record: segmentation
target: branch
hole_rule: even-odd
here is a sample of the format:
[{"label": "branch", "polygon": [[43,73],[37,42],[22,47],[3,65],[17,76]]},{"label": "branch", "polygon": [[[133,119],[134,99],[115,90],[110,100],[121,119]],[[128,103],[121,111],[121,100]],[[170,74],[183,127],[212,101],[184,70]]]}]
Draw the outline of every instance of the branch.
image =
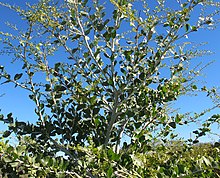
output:
[{"label": "branch", "polygon": [[118,155],[119,151],[119,148],[122,136],[124,131],[129,119],[125,119],[125,120],[122,125],[120,130],[119,131],[119,136],[117,140],[115,151]]},{"label": "branch", "polygon": [[[198,170],[191,173],[192,174],[181,176],[176,177],[178,178],[186,178],[195,174],[205,172],[205,170]],[[216,167],[209,167],[208,171],[209,170],[211,169],[212,170],[218,175],[219,172],[220,174],[220,169]]]},{"label": "branch", "polygon": [[114,92],[114,107],[112,111],[111,118],[107,129],[105,142],[104,145],[106,147],[108,145],[112,129],[113,129],[113,125],[115,122],[118,116],[117,112],[118,104],[118,92],[116,92],[118,91]]},{"label": "branch", "polygon": [[[76,18],[81,30],[82,35],[84,38],[84,40],[86,44],[87,49],[88,49],[91,56],[95,62],[101,72],[102,72],[103,76],[105,76],[106,80],[108,80],[108,77],[107,77],[105,72],[104,72],[102,68],[96,59],[96,58],[89,44],[88,40],[88,36],[85,35],[85,32],[82,24],[79,17],[79,14],[77,6],[77,2],[75,0],[74,3],[76,14]],[[109,75],[108,72],[107,74]]]},{"label": "branch", "polygon": [[[38,96],[37,97],[38,92],[35,89],[34,84],[32,79],[32,75],[30,70],[30,66],[27,65],[27,72],[29,79],[29,80],[31,87],[31,91],[34,95],[35,98],[34,99],[36,103],[37,108],[39,116],[43,126],[45,126],[45,124],[42,113],[41,112],[40,102]],[[26,54],[27,48],[29,44],[28,42],[31,38],[31,35],[33,27],[33,22],[30,22],[30,27],[27,33],[28,34],[26,38],[27,40],[24,47],[23,52],[23,59],[24,63],[28,64],[26,63],[28,63],[27,60]]]},{"label": "branch", "polygon": [[[62,146],[57,143],[56,141],[49,137],[50,141],[58,148],[61,149],[59,150],[63,152],[67,155],[71,157],[69,158],[71,158],[75,161],[73,162],[77,164],[75,165],[82,167],[79,163],[78,165],[78,159],[76,155],[71,154],[69,150]],[[87,175],[92,178],[94,178],[96,177],[92,175],[92,174],[88,169],[87,167]],[[78,176],[76,177],[81,177],[77,174]],[[74,174],[76,174],[75,172]]]}]

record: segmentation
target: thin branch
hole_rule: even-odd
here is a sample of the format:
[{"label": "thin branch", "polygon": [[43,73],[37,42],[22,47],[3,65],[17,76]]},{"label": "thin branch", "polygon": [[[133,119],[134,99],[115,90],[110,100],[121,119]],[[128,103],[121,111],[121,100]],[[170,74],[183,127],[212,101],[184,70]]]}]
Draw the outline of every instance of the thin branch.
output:
[{"label": "thin branch", "polygon": [[105,148],[108,144],[110,139],[111,132],[113,128],[113,126],[118,116],[117,114],[118,102],[118,94],[116,91],[114,94],[114,98],[115,104],[114,102],[114,107],[111,114],[111,118],[107,129],[105,142],[104,144]]},{"label": "thin branch", "polygon": [[[38,96],[37,97],[38,92],[35,89],[34,84],[32,79],[32,75],[30,70],[30,66],[27,65],[27,72],[29,79],[29,80],[31,87],[31,92],[32,92],[34,96],[34,100],[35,100],[38,112],[38,114],[42,123],[43,126],[45,126],[45,124],[42,113],[41,112],[40,102]],[[23,52],[23,59],[24,63],[28,63],[27,60],[26,53],[28,45],[29,45],[28,40],[29,40],[31,39],[31,35],[33,27],[33,22],[28,22],[30,23],[29,26],[29,31],[26,33],[28,34],[26,38],[27,40],[24,47]]]},{"label": "thin branch", "polygon": [[123,134],[127,124],[129,120],[130,119],[125,119],[124,122],[123,121],[121,128],[120,126],[119,134],[116,145],[115,151],[118,155],[119,152],[119,149],[122,137]]},{"label": "thin branch", "polygon": [[75,0],[74,3],[76,14],[76,18],[81,30],[82,35],[86,44],[87,49],[88,49],[91,56],[95,62],[101,72],[102,72],[103,76],[105,76],[106,80],[108,80],[108,78],[106,74],[110,75],[109,74],[104,72],[102,68],[98,62],[89,44],[88,40],[88,36],[85,35],[85,32],[83,26],[79,17],[78,6],[77,8],[77,3]]}]

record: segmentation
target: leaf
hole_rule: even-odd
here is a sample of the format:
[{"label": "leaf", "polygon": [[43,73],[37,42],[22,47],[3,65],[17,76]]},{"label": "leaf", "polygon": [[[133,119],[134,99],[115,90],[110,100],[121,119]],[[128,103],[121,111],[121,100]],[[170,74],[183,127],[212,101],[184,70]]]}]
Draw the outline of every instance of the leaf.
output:
[{"label": "leaf", "polygon": [[110,20],[108,18],[106,21],[105,19],[104,25],[106,25]]},{"label": "leaf", "polygon": [[136,166],[140,167],[144,167],[143,161],[138,157],[136,155],[132,154],[131,157],[133,161],[133,164]]},{"label": "leaf", "polygon": [[0,114],[0,121],[3,121],[4,117],[4,115],[2,114]]},{"label": "leaf", "polygon": [[116,30],[114,29],[111,33],[111,37],[114,38],[116,37]]},{"label": "leaf", "polygon": [[164,23],[163,27],[165,27],[169,26],[169,22],[165,22],[167,23]]},{"label": "leaf", "polygon": [[111,36],[108,32],[107,30],[103,35],[105,37],[106,41],[109,41],[111,37]]},{"label": "leaf", "polygon": [[188,32],[190,27],[190,25],[189,24],[185,24],[185,28],[186,32]]},{"label": "leaf", "polygon": [[199,134],[198,130],[196,130],[192,132],[195,134]]},{"label": "leaf", "polygon": [[145,74],[146,73],[142,72],[141,73],[139,76],[140,79],[143,80],[145,79]]},{"label": "leaf", "polygon": [[8,163],[12,161],[9,157],[4,157],[2,158],[4,162]]},{"label": "leaf", "polygon": [[16,147],[17,154],[20,156],[24,151],[25,151],[26,147],[25,145],[20,145]]},{"label": "leaf", "polygon": [[212,165],[209,159],[208,159],[204,156],[202,156],[202,158],[204,162],[207,166],[211,166]]},{"label": "leaf", "polygon": [[196,26],[192,26],[192,31],[197,31],[198,29]]},{"label": "leaf", "polygon": [[181,117],[178,113],[175,118],[175,121],[178,125],[180,123],[182,118]]},{"label": "leaf", "polygon": [[14,168],[18,166],[19,164],[19,162],[17,161],[15,162],[11,162],[10,165]]},{"label": "leaf", "polygon": [[65,91],[66,89],[66,87],[62,85],[56,85],[54,88],[55,91]]},{"label": "leaf", "polygon": [[72,49],[72,54],[74,54],[78,49],[79,48],[76,48]]},{"label": "leaf", "polygon": [[76,35],[71,39],[74,40],[75,40],[81,37],[82,36],[78,34]]},{"label": "leaf", "polygon": [[12,131],[5,131],[2,136],[5,137],[6,137],[10,136],[11,132]]},{"label": "leaf", "polygon": [[111,178],[113,173],[113,169],[111,165],[107,172],[107,177],[110,177]]},{"label": "leaf", "polygon": [[128,59],[129,59],[131,55],[133,52],[133,50],[127,50],[129,51],[124,51],[125,58]]},{"label": "leaf", "polygon": [[23,74],[21,72],[20,74],[16,74],[14,77],[14,79],[15,81],[20,79],[21,78]]},{"label": "leaf", "polygon": [[104,29],[105,25],[104,24],[101,24],[97,25],[97,27],[98,31],[102,31]]},{"label": "leaf", "polygon": [[16,123],[15,123],[17,128],[22,129],[26,126],[26,123],[24,122],[20,122],[16,121]]},{"label": "leaf", "polygon": [[199,143],[199,140],[195,140],[194,139],[193,144]]},{"label": "leaf", "polygon": [[51,89],[50,84],[45,84],[45,91],[51,91]]},{"label": "leaf", "polygon": [[193,84],[192,89],[196,90],[198,88],[196,87],[198,86],[194,85]]},{"label": "leaf", "polygon": [[121,156],[117,154],[111,149],[108,150],[108,155],[109,159],[113,160],[114,161],[119,161],[120,157]]},{"label": "leaf", "polygon": [[88,12],[82,11],[80,11],[81,15],[84,16],[89,16]]},{"label": "leaf", "polygon": [[166,137],[169,133],[169,131],[165,131],[163,135]]},{"label": "leaf", "polygon": [[184,3],[182,4],[181,5],[182,9],[183,8],[187,6],[188,4],[189,3]]},{"label": "leaf", "polygon": [[65,20],[61,22],[61,25],[65,25],[67,22]]},{"label": "leaf", "polygon": [[53,44],[54,43],[57,44],[61,42],[58,40],[54,40]]},{"label": "leaf", "polygon": [[106,58],[110,58],[110,56],[106,53],[104,53],[104,55]]},{"label": "leaf", "polygon": [[89,34],[92,29],[93,28],[89,28],[85,31],[85,35],[89,35]]},{"label": "leaf", "polygon": [[120,69],[123,74],[126,75],[126,70],[122,68]]},{"label": "leaf", "polygon": [[93,111],[94,116],[95,115],[99,113],[100,109],[101,108],[94,108]]},{"label": "leaf", "polygon": [[170,122],[168,125],[173,128],[175,129],[176,127],[176,123],[174,122]]}]

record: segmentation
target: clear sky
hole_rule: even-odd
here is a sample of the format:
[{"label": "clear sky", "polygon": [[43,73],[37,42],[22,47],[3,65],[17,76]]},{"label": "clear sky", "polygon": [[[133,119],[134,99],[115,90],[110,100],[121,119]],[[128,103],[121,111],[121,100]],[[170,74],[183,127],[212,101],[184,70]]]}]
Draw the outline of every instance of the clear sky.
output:
[{"label": "clear sky", "polygon": [[[10,84],[0,86],[0,95],[4,93],[6,94],[0,98],[0,108],[2,109],[1,113],[6,114],[12,112],[14,116],[20,120],[33,122],[36,118],[34,111],[34,104],[28,97],[28,92],[22,89],[18,88],[14,88],[14,85]],[[207,61],[215,60],[215,62],[203,71],[204,77],[200,77],[201,80],[206,81],[206,85],[210,87],[213,86],[220,86],[220,78],[219,80],[220,72],[220,34],[220,26],[216,30],[212,31],[205,30],[201,30],[189,36],[189,40],[196,43],[205,42],[209,43],[205,47],[206,49],[211,50],[215,54],[208,56],[195,60]],[[179,112],[198,112],[204,109],[212,106],[211,101],[204,95],[200,95],[196,97],[189,96],[179,98],[179,100],[172,105],[176,108],[180,108]],[[25,24],[21,21],[18,15],[12,11],[6,8],[0,6],[0,31],[6,31],[10,30],[3,24],[7,21],[17,24],[18,28],[23,28]],[[0,58],[0,65],[5,65],[12,73],[16,73],[18,63],[10,64],[11,56],[2,55]],[[198,125],[196,124],[189,127],[180,127],[176,130],[181,134],[182,137],[190,137],[190,131],[194,130]],[[35,3],[38,0],[28,0],[24,1],[10,0],[0,0],[1,2],[5,2],[18,5],[24,7],[25,2]],[[208,136],[201,139],[201,141],[210,141],[217,140],[220,138],[217,136]],[[220,113],[219,108],[213,112],[206,115],[205,114],[204,118],[210,117],[209,116],[214,113]],[[220,129],[215,125],[213,128],[213,132],[220,134]],[[0,124],[0,131],[6,128],[4,125]],[[0,48],[2,48],[2,44],[0,44]]]}]

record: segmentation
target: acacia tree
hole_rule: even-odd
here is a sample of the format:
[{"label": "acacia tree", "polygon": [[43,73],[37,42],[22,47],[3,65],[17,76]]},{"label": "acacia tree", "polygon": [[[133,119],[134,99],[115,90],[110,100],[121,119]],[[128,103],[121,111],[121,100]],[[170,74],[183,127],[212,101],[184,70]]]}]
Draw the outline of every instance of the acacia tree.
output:
[{"label": "acacia tree", "polygon": [[[2,4],[17,12],[27,24],[27,28],[20,31],[20,35],[16,36],[12,34],[1,32],[3,36],[2,41],[7,47],[5,53],[13,53],[15,62],[22,64],[21,71],[13,76],[5,70],[4,66],[0,67],[0,77],[4,84],[9,83],[14,83],[16,87],[20,87],[29,92],[29,97],[36,104],[35,112],[38,118],[35,124],[15,120],[11,113],[6,116],[1,115],[1,120],[9,124],[9,129],[2,135],[7,138],[12,132],[19,138],[19,145],[16,149],[10,146],[3,161],[9,165],[1,171],[15,170],[14,175],[25,174],[36,176],[49,175],[78,177],[83,176],[95,177],[128,176],[132,177],[161,176],[178,176],[195,171],[197,169],[189,166],[184,169],[180,165],[176,170],[172,170],[172,164],[158,161],[151,167],[146,167],[153,158],[149,158],[150,151],[155,150],[166,153],[164,145],[158,147],[158,139],[166,143],[167,138],[176,138],[173,132],[177,125],[183,125],[194,121],[190,120],[185,115],[169,113],[169,103],[176,100],[180,96],[197,89],[194,79],[202,68],[190,69],[191,60],[204,52],[193,48],[186,37],[202,28],[214,28],[217,22],[215,18],[218,13],[218,3],[206,0],[190,0],[182,2],[174,2],[176,9],[169,7],[169,2],[158,0],[156,6],[151,3],[119,0],[104,3],[97,1],[92,2],[76,0],[55,3],[48,0],[42,0],[37,4],[28,6],[27,10],[6,4]],[[209,129],[210,124],[219,120],[219,115],[214,115],[200,129],[195,132],[198,136],[190,142],[197,142],[198,137],[204,135]],[[199,11],[194,18],[190,17],[194,9]],[[202,89],[210,94],[216,94],[214,90]],[[65,159],[59,156],[60,151],[66,155]],[[184,146],[183,152],[189,147]],[[213,168],[207,174],[212,174]],[[11,150],[14,155],[9,155]],[[177,159],[175,163],[179,164]]]}]

